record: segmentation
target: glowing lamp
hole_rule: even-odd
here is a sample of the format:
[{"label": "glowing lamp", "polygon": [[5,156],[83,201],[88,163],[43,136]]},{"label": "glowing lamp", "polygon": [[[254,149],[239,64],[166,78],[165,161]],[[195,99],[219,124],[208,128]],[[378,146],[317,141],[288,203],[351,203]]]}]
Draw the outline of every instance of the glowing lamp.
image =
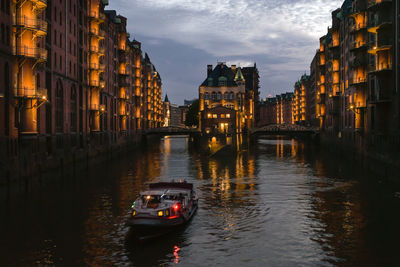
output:
[{"label": "glowing lamp", "polygon": [[177,211],[178,211],[180,207],[179,204],[175,204],[173,207],[174,210]]},{"label": "glowing lamp", "polygon": [[132,216],[135,216],[136,215],[136,211],[135,210],[132,212]]},{"label": "glowing lamp", "polygon": [[158,211],[157,215],[160,217],[161,217],[165,214],[164,213],[161,209],[161,211]]}]

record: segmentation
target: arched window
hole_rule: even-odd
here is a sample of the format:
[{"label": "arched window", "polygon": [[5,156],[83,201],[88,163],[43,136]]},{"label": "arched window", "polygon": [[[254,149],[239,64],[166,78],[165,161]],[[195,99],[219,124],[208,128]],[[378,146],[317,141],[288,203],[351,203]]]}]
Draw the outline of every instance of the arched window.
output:
[{"label": "arched window", "polygon": [[219,92],[218,91],[217,98],[219,100],[223,99],[222,98],[222,94]]},{"label": "arched window", "polygon": [[229,97],[232,101],[234,98],[234,93],[232,92],[230,92],[230,97]]},{"label": "arched window", "polygon": [[71,132],[76,132],[77,128],[77,94],[75,86],[74,85],[71,87],[70,104],[70,128]]},{"label": "arched window", "polygon": [[204,95],[204,99],[207,100],[209,99],[209,95],[207,91]]},{"label": "arched window", "polygon": [[217,97],[216,93],[217,92],[212,92],[212,100],[216,100],[216,95]]},{"label": "arched window", "polygon": [[63,118],[64,104],[63,89],[61,81],[59,80],[56,85],[55,100],[55,115],[56,123],[55,121],[56,127],[56,132],[62,132],[63,130]]},{"label": "arched window", "polygon": [[224,95],[224,99],[226,100],[230,99],[228,98],[229,96],[228,92],[225,92]]}]

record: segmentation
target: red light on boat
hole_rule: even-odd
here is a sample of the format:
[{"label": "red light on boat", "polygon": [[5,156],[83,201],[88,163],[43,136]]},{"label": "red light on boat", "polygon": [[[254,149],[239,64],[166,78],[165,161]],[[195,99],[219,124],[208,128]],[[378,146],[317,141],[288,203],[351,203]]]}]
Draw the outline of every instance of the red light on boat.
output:
[{"label": "red light on boat", "polygon": [[179,205],[177,204],[176,203],[173,207],[173,208],[175,211],[179,210]]}]

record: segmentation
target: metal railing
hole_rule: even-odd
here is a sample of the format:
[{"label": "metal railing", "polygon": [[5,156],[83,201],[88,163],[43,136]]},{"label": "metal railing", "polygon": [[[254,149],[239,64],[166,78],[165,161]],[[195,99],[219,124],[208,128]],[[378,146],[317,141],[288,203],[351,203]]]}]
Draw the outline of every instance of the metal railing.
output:
[{"label": "metal railing", "polygon": [[90,46],[90,50],[91,52],[104,54],[105,50],[103,47],[94,46]]},{"label": "metal railing", "polygon": [[34,29],[39,31],[46,32],[47,30],[48,23],[44,20],[36,18],[30,18],[24,15],[22,16],[13,16],[13,25],[16,26],[23,27],[31,29]]},{"label": "metal railing", "polygon": [[14,96],[17,97],[36,98],[42,98],[47,99],[47,89],[43,88],[25,87],[27,86],[23,87],[15,87],[14,90]]},{"label": "metal railing", "polygon": [[368,28],[367,27],[367,23],[359,23],[357,24],[351,25],[350,28],[350,32],[358,31],[359,30]]},{"label": "metal railing", "polygon": [[39,60],[47,60],[47,54],[48,54],[46,49],[34,47],[22,46],[14,46],[13,49],[13,55],[20,56],[22,56],[32,58]]},{"label": "metal railing", "polygon": [[365,77],[356,77],[351,80],[351,84],[356,84],[365,83],[367,82],[367,78]]},{"label": "metal railing", "polygon": [[356,49],[364,47],[367,47],[367,42],[358,41],[356,42],[352,42],[350,45],[350,50]]}]

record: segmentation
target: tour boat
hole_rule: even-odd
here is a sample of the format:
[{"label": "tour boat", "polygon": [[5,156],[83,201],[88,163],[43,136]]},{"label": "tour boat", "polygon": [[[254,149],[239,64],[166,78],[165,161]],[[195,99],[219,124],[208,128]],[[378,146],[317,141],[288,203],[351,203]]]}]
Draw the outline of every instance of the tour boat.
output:
[{"label": "tour boat", "polygon": [[132,206],[132,212],[127,224],[137,229],[149,228],[153,229],[168,228],[181,225],[190,220],[194,214],[198,207],[198,198],[193,188],[193,184],[185,182],[161,182],[157,183],[151,183],[148,190],[140,193],[140,196],[135,201]]}]

